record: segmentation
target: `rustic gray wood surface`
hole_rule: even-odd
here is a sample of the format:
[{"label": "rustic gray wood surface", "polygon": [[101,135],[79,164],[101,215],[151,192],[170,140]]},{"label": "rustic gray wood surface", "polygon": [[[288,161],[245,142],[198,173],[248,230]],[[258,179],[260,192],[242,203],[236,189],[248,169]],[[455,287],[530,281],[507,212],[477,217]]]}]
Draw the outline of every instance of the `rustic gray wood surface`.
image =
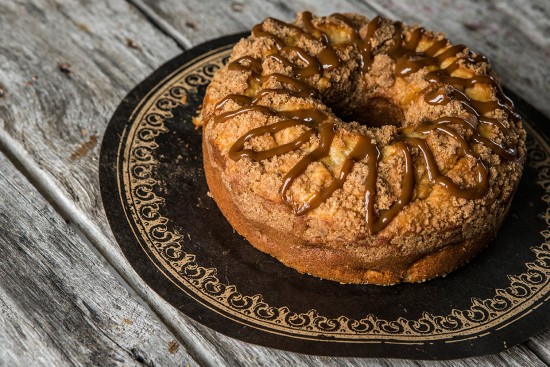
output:
[{"label": "rustic gray wood surface", "polygon": [[177,340],[142,306],[115,279],[101,262],[52,207],[4,155],[0,152],[0,191],[2,195],[0,202],[0,221],[2,228],[0,245],[0,366],[28,365],[58,366],[69,365],[138,366],[143,365],[198,365],[185,351]]},{"label": "rustic gray wood surface", "polygon": [[[429,15],[437,4],[377,3],[376,7],[357,1],[340,4],[323,1],[220,2],[199,0],[123,1],[46,0],[15,2],[3,0],[0,6],[0,148],[8,153],[44,197],[51,202],[60,214],[78,227],[94,246],[163,321],[158,321],[139,310],[144,325],[134,323],[149,341],[140,350],[145,362],[175,366],[195,363],[207,366],[273,366],[277,365],[406,366],[419,365],[458,366],[471,364],[533,366],[549,364],[548,333],[498,355],[447,362],[429,362],[317,357],[279,351],[243,343],[214,332],[182,315],[147,288],[125,260],[108,226],[100,198],[97,164],[100,143],[107,123],[119,102],[131,88],[160,65],[186,48],[219,36],[246,30],[266,16],[291,20],[297,10],[309,9],[317,13],[356,11],[372,16],[375,12],[421,23],[448,32],[450,39],[467,43],[489,55],[497,66],[506,84],[550,116],[550,110],[545,103],[549,93],[543,86],[549,80],[545,61],[548,51],[547,5],[519,4],[520,13],[513,12],[511,3],[498,3],[481,6],[472,1],[455,1],[453,5],[439,5],[440,18]],[[19,328],[17,309],[2,297],[0,339],[3,334],[11,350],[25,353],[0,353],[0,364],[23,365],[33,358],[33,351],[17,344],[22,335],[46,349],[51,348],[63,364],[78,364],[68,357],[81,351],[89,353],[109,347],[108,339],[112,341],[109,356],[121,359],[120,364],[140,362],[127,353],[136,338],[118,336],[100,323],[88,323],[90,335],[69,323],[63,338],[47,344],[39,329],[23,323],[22,334],[4,332]],[[58,280],[73,274],[67,267],[86,267],[107,277],[106,268],[100,266],[92,252],[83,250],[79,261],[64,263],[52,255],[59,244],[79,241],[60,224],[55,235],[43,236],[49,225],[21,219],[24,228],[34,233],[26,235],[35,246],[46,246],[51,255],[43,260],[44,266],[58,269]],[[113,292],[105,295],[104,305],[95,299],[95,311],[105,320],[119,320],[125,312],[134,312],[139,307],[128,298],[123,308]],[[24,195],[16,196],[15,191],[23,192],[30,185],[21,179],[11,186],[13,198],[9,207],[19,218],[54,217],[52,211],[36,210],[30,215],[31,203],[25,205]],[[74,317],[77,321],[81,303],[110,285],[95,278],[76,278],[85,294],[74,291],[66,301],[74,305]],[[0,293],[15,281],[22,291],[26,283],[41,284],[29,274],[27,278],[0,278]],[[522,68],[523,82],[516,80],[511,70],[501,70],[501,66],[524,60],[528,63]],[[171,338],[170,330],[181,346],[174,355],[168,354],[164,343]],[[14,303],[38,297],[33,293],[7,299]],[[56,317],[63,326],[64,313],[52,313],[47,321],[52,324]],[[59,354],[72,337],[74,346],[68,348],[65,357]],[[90,346],[83,342],[83,334],[95,339]],[[493,9],[498,14],[487,21],[488,9]],[[488,41],[496,45],[496,51],[485,50]],[[506,29],[503,33],[491,31],[498,24]],[[461,14],[468,14],[468,23],[460,23]],[[37,293],[43,303],[49,292]],[[117,311],[108,305],[120,304],[122,309]],[[9,268],[1,261],[0,273]],[[448,18],[450,26],[443,19]]]}]

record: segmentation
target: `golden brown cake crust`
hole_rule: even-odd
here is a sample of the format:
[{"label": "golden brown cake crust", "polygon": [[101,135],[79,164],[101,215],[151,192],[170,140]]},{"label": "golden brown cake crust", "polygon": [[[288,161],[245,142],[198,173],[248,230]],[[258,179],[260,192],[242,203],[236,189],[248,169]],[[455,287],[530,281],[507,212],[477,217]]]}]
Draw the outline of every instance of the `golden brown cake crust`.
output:
[{"label": "golden brown cake crust", "polygon": [[[348,41],[350,24],[362,38],[368,31],[369,21],[359,15],[346,15],[346,19],[335,17],[312,18],[311,23],[328,35],[340,61],[338,66],[299,79],[319,94],[313,95],[269,92],[274,90],[287,88],[279,77],[254,78],[249,61],[241,62],[245,67],[220,69],[207,91],[201,115],[204,122],[203,147],[205,171],[212,196],[234,228],[256,247],[298,271],[341,282],[384,284],[421,281],[446,274],[466,262],[483,248],[496,233],[504,218],[521,175],[525,154],[525,133],[519,120],[512,118],[513,111],[500,108],[484,111],[483,117],[475,116],[468,104],[484,107],[476,101],[499,101],[499,85],[478,84],[460,89],[470,102],[455,98],[457,88],[440,81],[429,82],[430,73],[435,68],[424,67],[403,77],[396,75],[396,60],[389,57],[398,27],[393,23],[383,19],[371,40],[373,60],[367,72],[360,64],[361,58],[356,44]],[[247,100],[227,97],[234,95],[257,97],[261,90],[268,90],[257,99],[258,105],[277,111],[294,111],[300,109],[314,109],[326,115],[324,122],[333,124],[334,138],[326,156],[310,164],[293,182],[285,195],[281,196],[281,185],[288,172],[320,145],[320,134],[312,134],[308,141],[295,149],[263,159],[230,156],[230,149],[249,131],[282,122],[283,117],[251,109],[231,116],[234,111],[243,111]],[[299,215],[294,214],[301,203],[331,185],[360,136],[366,137],[381,151],[376,168],[375,194],[372,209],[374,218],[379,218],[403,198],[406,167],[414,167],[414,179],[410,201],[375,232],[365,222],[365,183],[374,170],[367,157],[353,162],[353,167],[342,184],[316,207]],[[270,57],[274,52],[274,40],[258,33],[236,44],[230,60],[232,64],[245,56],[261,61],[261,76],[279,74],[298,79],[300,70]],[[461,188],[475,188],[480,161],[487,170],[486,192],[474,198],[459,197],[433,180],[422,156],[423,152],[412,138],[422,139],[432,153],[438,170]],[[268,19],[261,24],[261,32],[269,32],[318,58],[326,45],[276,21]],[[246,140],[243,149],[260,152],[286,145],[309,130],[302,124]],[[461,141],[443,129],[419,133],[427,121],[438,121],[444,116],[459,117],[475,128],[471,129],[453,125],[453,130],[468,142],[473,155],[461,154]],[[459,67],[450,76],[466,79],[492,75],[488,64],[484,60],[473,63],[456,62]],[[513,144],[517,152],[513,159],[503,157],[473,135],[480,131],[481,136],[501,145]],[[444,36],[424,31],[417,49],[427,50]],[[304,68],[298,50],[282,50],[286,58]],[[427,102],[435,86],[439,97],[448,95],[450,102],[437,104]],[[441,69],[471,53],[465,50],[442,61]],[[359,112],[368,116],[373,123],[343,122],[338,115],[354,122]],[[404,39],[409,41],[418,27],[403,26]],[[304,14],[300,14],[294,24],[305,29]],[[484,118],[494,119],[502,128],[486,122]],[[409,152],[410,166],[407,165],[405,149]],[[451,48],[452,44],[445,44],[441,52]]]}]

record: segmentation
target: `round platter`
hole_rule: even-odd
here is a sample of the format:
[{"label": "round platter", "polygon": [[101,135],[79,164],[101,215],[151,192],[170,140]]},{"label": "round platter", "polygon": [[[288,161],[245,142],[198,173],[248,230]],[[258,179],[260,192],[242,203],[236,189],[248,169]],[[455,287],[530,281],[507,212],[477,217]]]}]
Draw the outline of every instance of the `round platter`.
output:
[{"label": "round platter", "polygon": [[446,277],[419,284],[403,284],[387,287],[368,285],[346,285],[300,274],[254,248],[231,227],[210,197],[204,175],[201,148],[201,132],[191,121],[200,108],[206,87],[215,73],[228,59],[233,45],[242,35],[234,35],[211,41],[186,52],[165,64],[134,89],[121,103],[111,120],[101,145],[100,177],[103,202],[112,230],[129,262],[150,287],[177,309],[201,323],[229,336],[256,344],[302,353],[338,356],[407,358],[414,359],[449,359],[496,353],[519,343],[550,326],[550,151],[545,132],[550,123],[526,103],[518,101],[528,132],[528,158],[523,176],[508,216],[497,238],[471,262]]}]

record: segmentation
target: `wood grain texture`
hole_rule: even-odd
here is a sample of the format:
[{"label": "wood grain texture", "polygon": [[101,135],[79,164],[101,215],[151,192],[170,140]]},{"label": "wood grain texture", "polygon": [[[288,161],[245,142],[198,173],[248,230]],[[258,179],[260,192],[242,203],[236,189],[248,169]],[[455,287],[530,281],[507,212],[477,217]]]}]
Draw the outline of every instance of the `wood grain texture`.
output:
[{"label": "wood grain texture", "polygon": [[[200,364],[212,366],[268,366],[285,365],[296,366],[337,364],[341,366],[464,366],[473,364],[500,365],[545,365],[531,352],[522,346],[494,356],[447,362],[426,362],[312,357],[254,346],[228,338],[191,321],[150,291],[133,271],[122,255],[110,231],[100,201],[97,166],[98,146],[107,123],[117,104],[130,89],[159,65],[179,52],[175,42],[153,27],[146,18],[123,1],[102,2],[42,0],[14,3],[0,0],[0,34],[9,36],[0,38],[0,81],[6,93],[0,99],[0,145],[22,165],[33,182],[58,208],[62,214],[77,225],[112,265],[151,306]],[[168,10],[174,12],[174,19],[186,16],[188,3],[207,20],[201,31],[188,39],[189,45],[198,43],[203,39],[247,29],[259,19],[269,15],[290,19],[297,9],[311,8],[320,13],[327,13],[327,2],[321,2],[312,7],[303,1],[289,6],[277,1],[266,4],[258,2],[245,3],[238,14],[230,17],[222,11],[213,19],[204,9],[216,10],[230,4],[188,0],[169,3]],[[163,31],[178,32],[180,45],[185,38],[167,16],[157,15],[156,19],[164,20]],[[353,2],[329,11],[370,11],[363,3]],[[71,72],[61,72],[58,63],[69,63]],[[228,27],[215,28],[219,22]],[[217,29],[210,33],[210,27]]]},{"label": "wood grain texture", "polygon": [[174,366],[197,365],[158,321],[153,318],[146,309],[137,303],[113,277],[83,241],[72,231],[66,223],[15,168],[0,152],[0,191],[2,195],[0,202],[0,222],[2,229],[0,246],[0,366],[42,365],[47,366],[77,365],[130,366]]},{"label": "wood grain texture", "polygon": [[542,360],[545,363],[550,366],[550,330],[546,330],[546,331],[536,336],[529,339],[525,344],[528,348],[536,354],[538,358]]}]

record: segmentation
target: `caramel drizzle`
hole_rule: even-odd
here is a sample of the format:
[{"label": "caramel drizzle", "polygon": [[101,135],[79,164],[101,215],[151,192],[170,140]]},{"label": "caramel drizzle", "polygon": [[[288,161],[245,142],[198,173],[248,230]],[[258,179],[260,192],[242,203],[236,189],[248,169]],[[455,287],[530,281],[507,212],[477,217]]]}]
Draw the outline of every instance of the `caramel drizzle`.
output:
[{"label": "caramel drizzle", "polygon": [[[415,29],[407,40],[402,31],[402,24],[394,21],[395,32],[392,45],[387,53],[395,62],[395,77],[405,77],[425,67],[437,67],[424,78],[432,84],[440,83],[450,87],[452,93],[448,94],[438,88],[423,90],[425,102],[434,105],[445,105],[456,99],[477,119],[477,124],[460,117],[444,116],[414,129],[418,136],[426,136],[434,132],[446,135],[458,142],[462,156],[476,158],[475,174],[476,184],[465,189],[440,172],[432,152],[423,138],[401,136],[393,146],[403,156],[404,170],[400,196],[389,208],[376,217],[375,212],[376,183],[380,151],[370,138],[360,135],[354,147],[344,161],[338,173],[330,184],[303,202],[296,202],[288,192],[295,180],[303,174],[311,163],[319,161],[328,155],[335,135],[335,123],[327,121],[326,113],[312,109],[301,109],[290,111],[278,111],[259,104],[263,97],[272,93],[286,94],[302,98],[317,97],[316,92],[304,79],[320,74],[325,70],[331,70],[341,65],[336,50],[330,43],[329,37],[312,23],[312,13],[304,12],[302,19],[304,29],[278,20],[270,19],[280,27],[285,27],[301,36],[321,43],[326,47],[316,56],[309,55],[306,51],[291,44],[276,35],[264,30],[261,23],[252,29],[253,36],[270,38],[275,46],[274,53],[267,56],[286,66],[291,67],[296,77],[291,77],[277,73],[262,75],[261,62],[247,55],[228,64],[229,69],[250,72],[250,78],[261,86],[272,77],[283,86],[277,89],[259,89],[253,97],[231,94],[220,100],[213,111],[219,111],[230,99],[242,106],[235,110],[218,114],[215,118],[220,123],[237,116],[251,112],[280,117],[281,121],[251,130],[237,140],[229,150],[230,159],[237,160],[246,157],[254,161],[264,160],[299,149],[316,135],[320,138],[316,148],[301,159],[285,176],[279,190],[282,200],[290,206],[296,215],[301,215],[317,207],[331,196],[333,192],[342,187],[356,162],[366,160],[368,171],[365,187],[366,226],[372,235],[385,228],[391,221],[413,198],[415,182],[415,171],[410,146],[418,149],[418,157],[424,163],[430,184],[441,186],[453,196],[469,199],[476,199],[484,196],[488,190],[488,171],[479,157],[472,151],[471,143],[484,144],[501,157],[508,160],[517,159],[517,149],[509,143],[510,131],[497,119],[485,115],[501,109],[516,123],[521,118],[514,112],[512,101],[506,97],[497,82],[491,76],[475,76],[469,79],[455,77],[451,74],[460,67],[460,63],[474,63],[487,60],[481,56],[473,56],[469,53],[460,57],[468,49],[463,45],[446,46],[450,43],[445,39],[437,40],[423,52],[416,51],[425,31],[422,27]],[[358,31],[349,18],[341,14],[332,14],[349,29],[350,43],[355,44],[359,51],[361,71],[368,72],[374,60],[371,40],[384,21],[379,15],[368,23],[365,37],[361,38]],[[261,152],[245,148],[247,142],[254,138],[275,133],[295,126],[303,126],[307,129],[296,140]],[[471,99],[462,91],[478,84],[489,84],[495,89],[497,101],[484,102]],[[506,139],[505,143],[499,143],[482,135],[476,126],[487,125],[497,128]],[[296,55],[301,65],[291,62],[287,55],[292,53]],[[451,56],[457,59],[443,69],[441,65]],[[468,132],[468,139],[452,126],[459,126]]]}]

